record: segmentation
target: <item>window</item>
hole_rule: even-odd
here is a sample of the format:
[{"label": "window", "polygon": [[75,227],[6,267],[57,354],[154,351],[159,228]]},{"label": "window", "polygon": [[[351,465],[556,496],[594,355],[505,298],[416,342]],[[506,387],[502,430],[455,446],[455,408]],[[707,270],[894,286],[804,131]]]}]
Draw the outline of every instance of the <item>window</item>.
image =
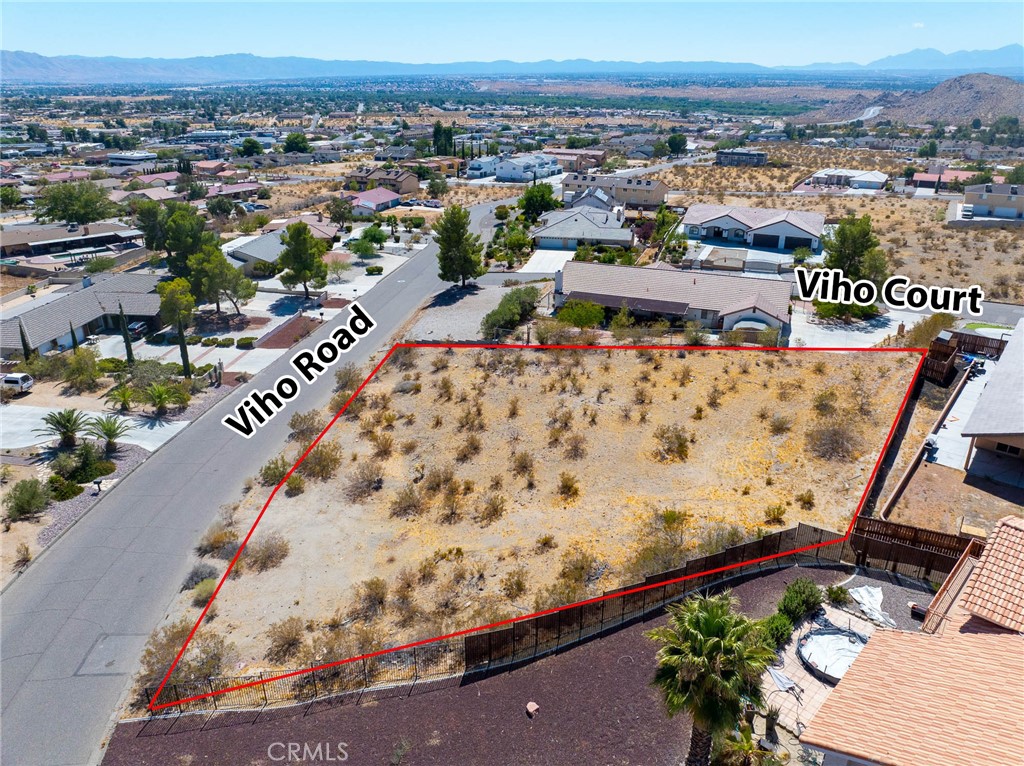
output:
[{"label": "window", "polygon": [[1021,452],[1021,448],[1013,445],[997,442],[995,449],[996,451],[1015,456],[1020,456]]}]

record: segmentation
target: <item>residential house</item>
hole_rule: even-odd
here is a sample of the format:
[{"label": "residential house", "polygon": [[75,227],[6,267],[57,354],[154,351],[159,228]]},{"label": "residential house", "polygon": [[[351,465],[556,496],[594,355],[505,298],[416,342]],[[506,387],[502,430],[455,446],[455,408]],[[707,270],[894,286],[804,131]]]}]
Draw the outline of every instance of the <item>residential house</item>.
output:
[{"label": "residential house", "polygon": [[113,202],[119,204],[132,200],[148,200],[162,202],[173,200],[178,201],[185,201],[186,192],[175,192],[173,188],[163,187],[154,187],[132,190],[114,189],[109,192],[108,197]]},{"label": "residential house", "polygon": [[[976,171],[941,168],[934,172],[918,172],[913,175],[911,183],[916,188],[930,188],[938,190],[946,190],[956,183],[963,184],[979,175]],[[1002,184],[1006,179],[1002,176],[994,175],[992,180],[997,184]]]},{"label": "residential house", "polygon": [[973,458],[976,448],[989,451],[1009,459],[1024,460],[1024,365],[1024,319],[1020,319],[1016,326],[989,378],[971,414],[961,432],[963,436],[972,438],[968,453],[968,465]]},{"label": "residential house", "polygon": [[176,185],[179,175],[175,170],[171,172],[153,173],[139,175],[134,179],[147,186],[152,187],[163,187]]},{"label": "residential house", "polygon": [[106,158],[107,163],[111,165],[132,165],[149,162],[153,162],[158,159],[158,155],[154,152],[142,150],[133,150],[131,151],[122,151],[109,153]]},{"label": "residential house", "polygon": [[606,211],[610,211],[617,207],[621,206],[615,197],[602,189],[590,187],[585,190],[573,196],[572,199],[564,203],[565,208],[574,209],[584,207],[590,207]]},{"label": "residential house", "polygon": [[762,151],[750,150],[738,148],[720,150],[716,151],[716,157],[715,164],[722,166],[762,166],[766,165],[768,156],[766,152]]},{"label": "residential house", "polygon": [[789,282],[731,275],[670,269],[656,269],[570,260],[555,277],[555,306],[561,306],[568,299],[588,300],[613,310],[625,305],[632,312],[653,316],[663,316],[675,322],[697,321],[707,328],[723,330],[781,328],[788,326],[791,288]]},{"label": "residential house", "polygon": [[638,178],[615,175],[600,175],[576,173],[569,173],[562,179],[563,201],[571,201],[577,193],[581,193],[592,187],[602,190],[615,198],[620,204],[635,208],[655,209],[664,203],[669,188],[663,181],[646,178]]},{"label": "residential house", "polygon": [[360,192],[351,192],[343,195],[343,199],[348,199],[352,203],[353,216],[357,218],[372,218],[375,214],[383,212],[400,204],[402,198],[393,192],[383,188],[375,188]]},{"label": "residential house", "polygon": [[1021,712],[1024,700],[1024,519],[1014,515],[1002,519],[979,553],[979,543],[970,544],[932,600],[920,632],[878,629],[800,735],[802,745],[824,754],[822,766],[956,766],[968,765],[1001,766],[1020,763],[1024,740]]},{"label": "residential house", "polygon": [[245,183],[227,184],[214,184],[207,188],[206,193],[206,199],[218,196],[222,196],[234,199],[247,199],[258,192],[263,185],[257,182],[243,182]]},{"label": "residential house", "polygon": [[888,175],[880,171],[869,171],[841,168],[829,168],[817,172],[810,179],[812,184],[824,186],[839,186],[854,189],[883,189],[888,181]]},{"label": "residential house", "polygon": [[474,179],[490,177],[495,175],[497,171],[497,167],[502,158],[499,156],[481,156],[470,160],[467,167],[466,177],[470,179]]},{"label": "residential house", "polygon": [[495,177],[497,181],[525,183],[543,179],[563,173],[558,161],[554,156],[542,153],[534,153],[519,156],[502,158],[495,168]]},{"label": "residential house", "polygon": [[703,204],[694,204],[687,210],[682,222],[682,229],[690,238],[726,240],[759,248],[789,250],[805,247],[819,253],[825,220],[821,213]]},{"label": "residential house", "polygon": [[96,222],[84,225],[60,223],[44,224],[21,224],[6,226],[0,239],[0,253],[4,258],[19,257],[28,257],[65,254],[71,252],[86,254],[138,242],[142,239],[142,232],[132,227],[112,222]]},{"label": "residential house", "polygon": [[399,195],[412,194],[419,191],[419,180],[415,173],[403,168],[395,168],[387,169],[380,167],[361,167],[349,173],[345,179],[345,187],[353,191],[364,191],[375,188],[384,188]]},{"label": "residential house", "polygon": [[575,250],[579,245],[602,245],[626,248],[632,247],[635,242],[635,236],[629,228],[622,228],[624,218],[622,207],[609,211],[603,211],[591,206],[551,211],[545,214],[531,231],[530,236],[538,248]]},{"label": "residential house", "polygon": [[311,153],[313,162],[318,163],[327,163],[340,161],[342,157],[342,153],[339,149],[329,146],[322,147],[314,147]]},{"label": "residential house", "polygon": [[265,274],[270,270],[260,267],[264,264],[276,264],[279,256],[284,249],[284,245],[281,241],[281,230],[275,230],[258,236],[243,237],[225,244],[222,249],[226,257],[237,267],[241,268],[246,275],[251,276]]},{"label": "residential house", "polygon": [[211,178],[215,177],[220,173],[230,167],[228,163],[222,160],[203,160],[192,163],[193,172],[196,176]]},{"label": "residential house", "polygon": [[377,150],[374,155],[374,160],[380,162],[397,162],[405,160],[410,160],[416,158],[416,152],[414,148],[410,146],[390,146],[384,147]]},{"label": "residential house", "polygon": [[1024,219],[1024,197],[1020,193],[1020,187],[1016,184],[994,183],[973,185],[966,187],[964,194],[964,204],[973,206],[973,217],[988,217],[1006,219]]},{"label": "residential house", "polygon": [[555,148],[545,148],[544,153],[551,156],[555,157],[564,172],[583,172],[602,165],[607,157],[607,150],[591,148],[579,149]]},{"label": "residential house", "polygon": [[629,149],[625,155],[627,159],[638,160],[653,160],[655,153],[654,145],[644,145],[636,146]]},{"label": "residential house", "polygon": [[295,223],[305,223],[309,228],[312,235],[316,238],[331,242],[338,238],[340,231],[340,226],[324,218],[323,214],[317,213],[315,214],[303,214],[283,219],[277,219],[268,223],[262,230],[264,234],[282,230]]},{"label": "residential house", "polygon": [[6,357],[23,352],[22,339],[23,333],[31,350],[42,353],[70,348],[73,344],[71,334],[80,342],[102,329],[118,329],[121,307],[129,321],[146,321],[155,329],[158,325],[160,298],[155,289],[160,278],[153,275],[128,273],[123,274],[103,274],[92,277],[84,277],[82,281],[45,296],[45,301],[27,303],[4,310],[4,318],[0,322],[0,351]]},{"label": "residential house", "polygon": [[48,174],[41,176],[48,184],[67,183],[72,183],[89,179],[91,174],[89,171],[73,170],[67,170]]}]

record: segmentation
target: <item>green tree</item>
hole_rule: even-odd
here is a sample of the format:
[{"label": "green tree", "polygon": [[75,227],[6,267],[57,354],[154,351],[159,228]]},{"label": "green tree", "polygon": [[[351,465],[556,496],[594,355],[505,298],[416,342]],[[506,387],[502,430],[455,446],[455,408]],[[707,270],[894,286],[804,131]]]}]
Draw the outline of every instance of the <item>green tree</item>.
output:
[{"label": "green tree", "polygon": [[75,348],[67,358],[68,363],[63,375],[63,382],[72,390],[76,392],[96,390],[101,375],[96,354],[91,348]]},{"label": "green tree", "polygon": [[498,205],[494,211],[494,215],[497,220],[503,222],[509,218],[510,212],[506,205]]},{"label": "green tree", "polygon": [[657,653],[657,667],[653,684],[661,693],[669,716],[682,712],[690,716],[693,722],[687,766],[709,766],[714,735],[732,730],[740,718],[744,699],[756,702],[761,700],[760,677],[775,658],[774,651],[765,644],[753,621],[735,611],[738,602],[728,593],[709,597],[697,596],[667,607],[669,618],[667,625],[649,631],[644,634],[661,645]]},{"label": "green tree", "polygon": [[669,145],[664,141],[655,141],[653,148],[652,155],[655,159],[667,156],[670,152]]},{"label": "green tree", "polygon": [[672,133],[667,140],[667,144],[671,153],[677,155],[685,153],[687,148],[687,140],[686,136],[678,133]]},{"label": "green tree", "polygon": [[59,447],[65,449],[75,448],[78,436],[85,431],[88,421],[86,415],[79,410],[68,408],[63,410],[46,413],[43,417],[44,428],[35,429],[36,432],[59,438]]},{"label": "green tree", "polygon": [[879,241],[872,231],[871,220],[869,214],[858,218],[851,215],[841,220],[834,233],[822,235],[822,243],[827,253],[824,263],[826,268],[841,270],[846,277],[852,280],[867,279],[880,287],[889,275],[887,259],[879,247]]},{"label": "green tree", "polygon": [[378,249],[382,249],[384,244],[387,240],[387,235],[385,231],[378,226],[370,226],[362,231],[360,238],[365,240],[375,245]]},{"label": "green tree", "polygon": [[558,319],[569,324],[581,329],[596,327],[604,321],[604,308],[592,302],[580,300],[568,300],[558,312]]},{"label": "green tree", "polygon": [[635,324],[635,320],[624,301],[619,310],[613,317],[609,326],[615,338],[621,340],[630,334]]},{"label": "green tree", "polygon": [[116,259],[109,256],[95,256],[88,261],[85,267],[85,271],[90,274],[96,274],[111,270],[117,265]]},{"label": "green tree", "polygon": [[224,219],[228,218],[234,209],[234,202],[225,196],[218,195],[208,200],[206,206],[207,211],[213,216],[217,218]]},{"label": "green tree", "polygon": [[185,277],[189,276],[188,259],[206,245],[216,246],[217,240],[216,235],[205,230],[205,221],[191,205],[175,206],[166,222],[164,229],[164,243],[167,254],[167,266],[172,276]]},{"label": "green tree", "polygon": [[73,323],[69,319],[69,326],[72,349],[73,351],[77,351],[79,348],[79,343],[76,331],[75,331]]},{"label": "green tree", "polygon": [[532,244],[532,240],[527,232],[523,227],[512,225],[505,231],[504,242],[505,248],[511,258],[517,262],[521,262],[525,253],[529,250]]},{"label": "green tree", "polygon": [[558,200],[554,197],[553,188],[550,183],[540,183],[527,188],[518,201],[518,206],[522,211],[525,218],[532,223],[546,212],[560,207]]},{"label": "green tree", "polygon": [[17,188],[9,186],[0,187],[0,208],[5,211],[15,207],[21,202],[21,195]]},{"label": "green tree", "polygon": [[306,299],[310,298],[309,285],[320,288],[326,284],[327,276],[327,268],[323,258],[328,246],[327,242],[314,237],[308,225],[302,221],[288,225],[281,237],[284,248],[278,259],[278,264],[286,270],[280,274],[280,279],[283,284],[290,287],[299,284],[303,286]]},{"label": "green tree", "polygon": [[458,282],[465,286],[467,279],[478,277],[487,272],[482,262],[482,247],[479,236],[471,233],[469,229],[470,215],[468,210],[456,204],[449,207],[436,221],[433,228],[438,247],[439,276],[443,281]]},{"label": "green tree", "polygon": [[428,182],[427,191],[429,196],[434,199],[439,199],[449,192],[449,187],[445,178],[433,178]]},{"label": "green tree", "polygon": [[212,244],[207,244],[188,258],[190,290],[197,303],[215,303],[216,313],[221,313],[220,299],[226,295],[230,288],[236,281],[239,270],[232,266],[218,247]]},{"label": "green tree", "polygon": [[191,320],[195,307],[195,301],[188,281],[180,277],[170,281],[158,284],[157,289],[161,299],[160,312],[162,320],[167,324],[176,328],[184,378],[191,378],[191,368],[186,340],[185,331]]},{"label": "green tree", "polygon": [[1005,175],[1005,182],[1009,184],[1024,184],[1024,164],[1016,166]]},{"label": "green tree", "polygon": [[36,207],[36,217],[44,221],[65,221],[69,223],[86,224],[116,215],[119,208],[109,199],[105,190],[91,181],[81,181],[76,183],[52,184],[45,186],[37,198]]},{"label": "green tree", "polygon": [[374,258],[378,257],[377,249],[372,242],[368,239],[360,237],[349,246],[350,251],[360,259]]},{"label": "green tree", "polygon": [[129,366],[134,365],[134,354],[132,346],[131,339],[129,332],[127,319],[124,312],[123,305],[119,303],[119,327],[125,347],[126,355],[126,359]]},{"label": "green tree", "polygon": [[3,505],[10,520],[15,521],[42,513],[51,501],[51,492],[48,484],[36,478],[20,480],[3,498]]},{"label": "green tree", "polygon": [[260,142],[254,138],[249,137],[249,138],[244,139],[238,150],[239,156],[245,157],[249,157],[257,155],[261,155],[264,153],[263,148]]},{"label": "green tree", "polygon": [[352,205],[350,201],[339,197],[335,197],[328,201],[326,208],[329,219],[334,223],[343,226],[352,220],[353,216]]},{"label": "green tree", "polygon": [[305,153],[311,153],[311,148],[308,139],[303,133],[297,132],[292,132],[287,135],[284,143],[283,150],[286,153],[294,152]]}]

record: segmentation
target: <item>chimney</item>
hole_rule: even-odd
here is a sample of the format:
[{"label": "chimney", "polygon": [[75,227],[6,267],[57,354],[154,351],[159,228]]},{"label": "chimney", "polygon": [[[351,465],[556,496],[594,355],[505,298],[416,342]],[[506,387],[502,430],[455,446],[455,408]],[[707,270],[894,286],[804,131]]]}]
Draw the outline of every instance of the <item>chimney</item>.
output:
[{"label": "chimney", "polygon": [[563,273],[562,269],[555,272],[555,293],[562,294],[563,284]]},{"label": "chimney", "polygon": [[92,284],[92,279],[90,275],[86,275],[82,277],[82,288],[89,288]]},{"label": "chimney", "polygon": [[89,236],[90,232],[90,226],[87,224],[83,226],[83,232],[85,236]]},{"label": "chimney", "polygon": [[993,188],[992,184],[986,184],[985,187],[985,192],[988,193],[992,193],[993,189]]},{"label": "chimney", "polygon": [[323,216],[322,212],[318,212],[317,220],[319,224],[323,222]]}]

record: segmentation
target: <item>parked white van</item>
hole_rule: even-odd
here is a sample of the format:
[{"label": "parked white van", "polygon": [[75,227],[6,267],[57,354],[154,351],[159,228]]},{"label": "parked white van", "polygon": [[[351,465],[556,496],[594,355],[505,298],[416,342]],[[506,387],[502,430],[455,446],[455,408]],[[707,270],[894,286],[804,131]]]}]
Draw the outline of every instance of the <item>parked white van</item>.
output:
[{"label": "parked white van", "polygon": [[29,375],[25,373],[12,373],[4,376],[0,384],[3,388],[11,390],[16,393],[21,393],[28,392],[34,384],[34,379]]}]

